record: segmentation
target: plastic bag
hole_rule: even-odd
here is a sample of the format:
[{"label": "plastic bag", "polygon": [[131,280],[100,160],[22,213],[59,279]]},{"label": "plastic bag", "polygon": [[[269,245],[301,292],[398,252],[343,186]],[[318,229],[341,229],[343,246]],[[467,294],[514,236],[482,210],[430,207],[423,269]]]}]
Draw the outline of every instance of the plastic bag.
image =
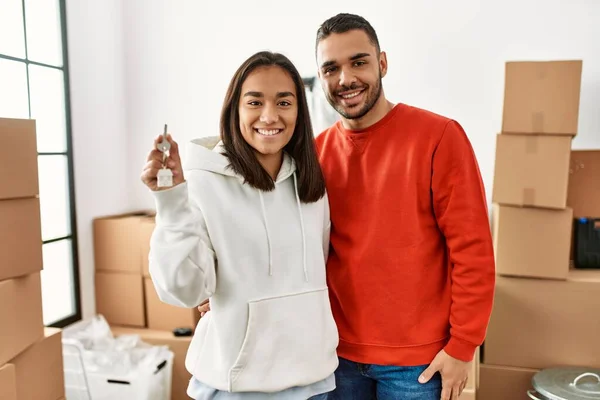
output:
[{"label": "plastic bag", "polygon": [[86,372],[108,373],[118,375],[126,375],[141,366],[153,364],[167,346],[153,346],[142,341],[139,335],[122,335],[116,338],[112,334],[108,323],[102,315],[98,315],[88,320],[82,321],[63,330],[63,342],[79,347]]}]

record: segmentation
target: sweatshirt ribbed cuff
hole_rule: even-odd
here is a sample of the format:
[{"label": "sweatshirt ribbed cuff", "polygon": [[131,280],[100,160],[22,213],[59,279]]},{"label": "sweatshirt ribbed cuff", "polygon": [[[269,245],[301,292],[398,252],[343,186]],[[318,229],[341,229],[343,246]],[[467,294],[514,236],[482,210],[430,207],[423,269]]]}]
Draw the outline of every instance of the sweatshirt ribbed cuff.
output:
[{"label": "sweatshirt ribbed cuff", "polygon": [[465,362],[469,362],[473,360],[474,354],[477,346],[463,340],[455,337],[451,337],[448,343],[444,349],[447,354],[454,358]]},{"label": "sweatshirt ribbed cuff", "polygon": [[157,214],[157,224],[160,220],[169,225],[178,223],[179,222],[187,222],[184,220],[190,216],[188,193],[187,182],[185,181],[173,187],[165,190],[155,191],[152,192],[155,202]]}]

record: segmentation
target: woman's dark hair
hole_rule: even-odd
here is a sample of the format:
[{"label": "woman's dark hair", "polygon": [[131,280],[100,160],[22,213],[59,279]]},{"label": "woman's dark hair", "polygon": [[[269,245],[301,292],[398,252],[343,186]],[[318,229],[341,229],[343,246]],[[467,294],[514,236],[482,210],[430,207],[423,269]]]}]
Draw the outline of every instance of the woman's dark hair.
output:
[{"label": "woman's dark hair", "polygon": [[220,123],[220,132],[224,147],[224,154],[228,159],[233,170],[244,178],[245,182],[258,190],[269,191],[273,190],[275,186],[273,180],[259,162],[255,154],[255,150],[245,141],[240,130],[239,107],[242,85],[250,74],[259,67],[272,66],[280,67],[288,73],[294,82],[296,91],[298,110],[296,125],[291,139],[284,149],[295,161],[298,184],[298,194],[301,201],[305,203],[315,202],[325,195],[325,184],[317,156],[312,128],[303,80],[301,76],[291,61],[285,56],[278,53],[263,51],[255,54],[247,59],[236,71],[229,85],[222,109]]}]

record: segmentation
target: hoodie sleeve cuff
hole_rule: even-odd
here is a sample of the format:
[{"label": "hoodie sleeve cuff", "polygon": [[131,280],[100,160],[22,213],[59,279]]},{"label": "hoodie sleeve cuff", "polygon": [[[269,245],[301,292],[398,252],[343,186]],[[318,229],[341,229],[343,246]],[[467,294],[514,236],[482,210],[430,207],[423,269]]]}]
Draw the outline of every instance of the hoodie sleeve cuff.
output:
[{"label": "hoodie sleeve cuff", "polygon": [[184,182],[168,189],[152,192],[155,202],[157,214],[156,213],[157,223],[162,222],[169,225],[183,222],[184,223],[189,222],[189,218],[192,213],[189,203],[187,182],[185,180]]},{"label": "hoodie sleeve cuff", "polygon": [[473,344],[452,336],[444,349],[447,354],[454,358],[465,362],[469,362],[473,360],[474,354],[476,350],[477,346]]}]

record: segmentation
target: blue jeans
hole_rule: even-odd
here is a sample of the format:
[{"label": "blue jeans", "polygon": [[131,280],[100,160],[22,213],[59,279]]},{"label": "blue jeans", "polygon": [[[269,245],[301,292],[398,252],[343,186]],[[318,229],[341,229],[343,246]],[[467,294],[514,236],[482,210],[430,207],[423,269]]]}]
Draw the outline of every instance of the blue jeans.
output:
[{"label": "blue jeans", "polygon": [[329,400],[329,396],[331,395],[331,392],[326,392],[328,393],[324,393],[313,396],[308,399],[309,400]]},{"label": "blue jeans", "polygon": [[422,384],[418,382],[418,377],[429,365],[407,367],[389,366],[356,363],[339,357],[339,366],[335,373],[336,381],[336,389],[328,394],[327,400],[440,400],[442,387],[441,376],[437,372],[428,383]]}]

